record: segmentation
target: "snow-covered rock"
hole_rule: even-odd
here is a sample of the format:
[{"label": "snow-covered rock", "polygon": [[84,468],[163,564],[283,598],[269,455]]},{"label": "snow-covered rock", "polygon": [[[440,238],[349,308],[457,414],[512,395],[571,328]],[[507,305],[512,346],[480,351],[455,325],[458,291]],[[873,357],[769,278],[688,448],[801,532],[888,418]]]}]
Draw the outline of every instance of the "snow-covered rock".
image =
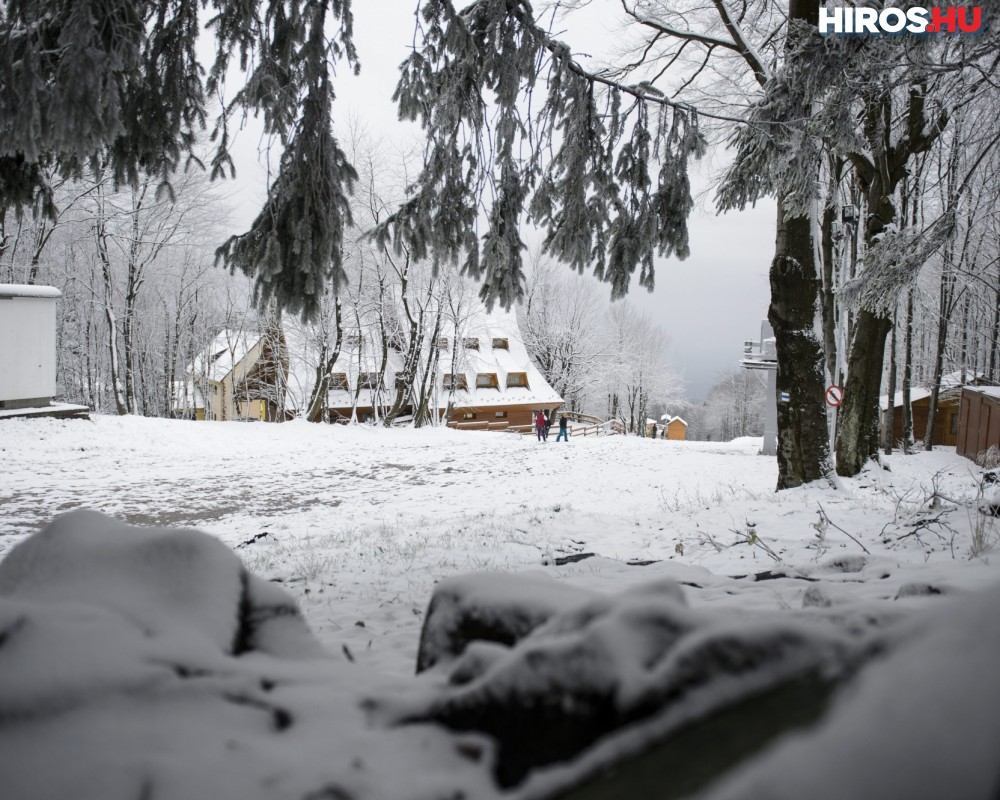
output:
[{"label": "snow-covered rock", "polygon": [[512,645],[557,613],[580,605],[597,595],[586,590],[560,583],[543,574],[475,573],[446,579],[437,585],[431,598],[421,633],[417,661],[417,673],[422,672],[438,664],[450,662],[462,653],[471,642],[478,641]]},{"label": "snow-covered rock", "polygon": [[[473,651],[481,672],[462,658],[456,663],[450,684],[424,708],[407,708],[399,714],[403,721],[435,721],[455,730],[486,733],[496,741],[495,776],[502,787],[517,786],[536,769],[576,759],[601,740],[631,727],[649,725],[649,738],[661,738],[737,703],[808,677],[817,683],[820,695],[866,651],[862,642],[830,627],[810,626],[772,615],[752,624],[686,608],[677,583],[661,581],[610,597],[600,597],[554,616],[503,654],[494,645],[487,659]],[[508,595],[517,596],[520,584],[512,582]]]}]

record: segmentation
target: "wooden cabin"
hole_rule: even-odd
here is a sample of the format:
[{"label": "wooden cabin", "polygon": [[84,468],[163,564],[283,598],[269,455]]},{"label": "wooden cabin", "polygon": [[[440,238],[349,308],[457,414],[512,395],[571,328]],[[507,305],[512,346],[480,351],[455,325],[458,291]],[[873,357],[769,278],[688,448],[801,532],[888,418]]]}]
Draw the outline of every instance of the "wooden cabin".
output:
[{"label": "wooden cabin", "polygon": [[1000,449],[1000,387],[975,387],[967,386],[962,388],[960,400],[957,445],[957,453],[979,463],[983,463],[983,458],[990,448]]},{"label": "wooden cabin", "polygon": [[666,433],[664,437],[669,440],[681,441],[686,440],[686,435],[688,424],[686,421],[678,416],[674,416],[666,424]]},{"label": "wooden cabin", "polygon": [[222,421],[236,420],[271,421],[284,417],[283,382],[279,376],[288,372],[283,333],[277,328],[264,333],[223,329],[189,367],[188,376],[174,385],[173,413],[174,417]]},{"label": "wooden cabin", "polygon": [[[954,372],[942,377],[932,438],[932,444],[936,445],[957,446],[959,437],[960,396],[966,379],[971,385],[980,379],[967,372]],[[930,408],[931,390],[925,387],[911,387],[910,399],[914,441],[923,440],[926,431]],[[896,393],[894,400],[892,439],[897,442],[903,439],[902,391]],[[880,406],[884,415],[888,408],[888,398],[884,395],[880,400]]]}]

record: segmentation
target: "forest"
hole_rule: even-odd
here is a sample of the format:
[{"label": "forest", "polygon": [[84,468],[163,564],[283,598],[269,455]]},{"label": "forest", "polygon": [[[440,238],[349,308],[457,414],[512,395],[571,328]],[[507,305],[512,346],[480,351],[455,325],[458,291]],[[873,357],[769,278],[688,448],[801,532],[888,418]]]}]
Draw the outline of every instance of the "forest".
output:
[{"label": "forest", "polygon": [[[990,22],[978,36],[823,37],[816,32],[817,2],[665,3],[649,0],[605,4],[621,37],[593,51],[592,3],[476,2],[461,10],[444,0],[420,3],[413,52],[402,65],[395,97],[401,119],[418,123],[426,138],[411,164],[384,169],[384,158],[361,145],[331,114],[337,63],[359,69],[349,2],[309,2],[290,15],[279,0],[249,7],[225,6],[201,22],[215,37],[215,60],[197,80],[198,3],[183,4],[169,13],[123,2],[141,23],[54,13],[40,30],[31,22],[44,3],[10,4],[3,20],[10,79],[0,86],[3,126],[0,275],[4,281],[55,284],[66,296],[60,321],[60,367],[65,398],[121,414],[170,415],[175,384],[216,331],[232,327],[264,330],[276,316],[304,318],[317,347],[315,388],[330,378],[324,369],[340,338],[377,330],[372,349],[396,345],[413,352],[442,325],[457,326],[475,291],[487,306],[516,307],[535,362],[572,408],[620,419],[642,436],[641,420],[668,411],[692,416],[694,437],[726,438],[757,432],[760,412],[739,407],[751,387],[746,376],[723,374],[703,405],[686,403],[661,330],[622,299],[631,289],[652,288],[663,259],[689,254],[690,165],[709,151],[721,160],[713,188],[719,212],[738,210],[769,196],[778,200],[769,314],[778,351],[779,431],[779,488],[838,473],[852,475],[877,451],[893,421],[879,412],[879,395],[935,386],[950,372],[996,382],[1000,325],[996,53]],[[248,112],[261,115],[275,164],[264,208],[243,234],[229,235],[216,178],[232,173],[232,140]],[[48,34],[95,43],[83,74],[112,81],[121,96],[114,104],[88,82],[72,97],[57,83],[32,83],[28,77],[74,64],[51,58],[41,45]],[[847,390],[831,453],[822,390],[833,382]],[[575,273],[589,273],[610,286],[611,306]],[[541,232],[541,247],[528,248],[521,231],[528,224]],[[238,60],[243,86],[225,89]],[[106,114],[98,125],[86,103]],[[27,102],[36,116],[13,112]]]}]

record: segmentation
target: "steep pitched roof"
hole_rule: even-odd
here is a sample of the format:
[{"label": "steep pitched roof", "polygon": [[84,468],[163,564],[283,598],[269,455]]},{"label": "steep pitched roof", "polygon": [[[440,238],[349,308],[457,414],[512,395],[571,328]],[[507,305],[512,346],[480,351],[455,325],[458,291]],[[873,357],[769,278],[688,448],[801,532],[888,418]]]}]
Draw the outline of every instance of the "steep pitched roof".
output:
[{"label": "steep pitched roof", "polygon": [[[455,408],[533,404],[546,405],[562,403],[562,398],[548,383],[530,359],[514,314],[502,311],[486,312],[483,308],[480,313],[473,315],[464,334],[456,338],[453,331],[447,338],[449,347],[441,349],[435,379],[436,408],[445,408],[450,403]],[[363,343],[345,347],[332,371],[349,375],[351,389],[331,389],[328,401],[330,407],[338,408],[352,406],[358,374],[378,371],[381,361],[381,353],[366,353]],[[390,350],[387,362],[383,398],[393,391],[394,376],[403,369],[403,355]],[[465,375],[467,389],[444,389],[443,379],[446,374]],[[497,387],[481,388],[476,386],[477,374],[497,375]],[[356,405],[363,407],[373,405],[373,390],[361,389]],[[527,386],[507,386],[507,378],[512,372],[526,375]],[[507,347],[493,347],[494,340],[503,340]],[[474,339],[478,348],[467,347]]]},{"label": "steep pitched roof", "polygon": [[223,329],[201,353],[196,357],[192,366],[192,373],[197,376],[206,378],[213,381],[222,381],[249,353],[257,345],[261,338],[261,333],[251,331]]}]

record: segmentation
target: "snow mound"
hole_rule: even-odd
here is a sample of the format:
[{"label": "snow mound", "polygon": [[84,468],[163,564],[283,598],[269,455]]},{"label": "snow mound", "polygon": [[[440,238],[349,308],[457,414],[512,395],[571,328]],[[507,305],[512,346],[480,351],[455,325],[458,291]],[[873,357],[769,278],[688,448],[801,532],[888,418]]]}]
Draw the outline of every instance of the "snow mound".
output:
[{"label": "snow mound", "polygon": [[385,690],[385,681],[373,688],[366,674],[325,654],[305,626],[294,603],[282,590],[247,574],[238,558],[217,540],[193,530],[138,529],[93,512],[81,511],[62,516],[43,531],[19,543],[0,564],[0,796],[5,800],[132,800],[138,796],[162,799],[277,800],[318,796],[348,800],[491,795],[492,783],[458,738],[425,727],[401,731],[372,730],[363,706],[363,696]]},{"label": "snow mound", "polygon": [[[426,707],[398,709],[401,722],[434,721],[455,730],[488,734],[496,743],[495,777],[502,787],[518,786],[537,769],[575,759],[600,740],[633,726],[652,725],[649,738],[660,737],[747,698],[805,678],[816,681],[819,704],[836,678],[849,670],[865,649],[860,641],[828,628],[821,629],[774,616],[749,624],[745,620],[735,623],[721,615],[687,608],[676,583],[664,580],[610,597],[599,597],[555,615],[509,649],[492,644],[487,653],[477,647],[454,663],[448,685]],[[521,581],[512,581],[507,596],[521,595]]]},{"label": "snow mound", "polygon": [[443,580],[437,585],[431,599],[421,633],[417,662],[417,673],[455,659],[474,641],[512,645],[557,613],[580,605],[596,595],[592,592],[557,582],[545,574],[530,574],[475,573]]}]

